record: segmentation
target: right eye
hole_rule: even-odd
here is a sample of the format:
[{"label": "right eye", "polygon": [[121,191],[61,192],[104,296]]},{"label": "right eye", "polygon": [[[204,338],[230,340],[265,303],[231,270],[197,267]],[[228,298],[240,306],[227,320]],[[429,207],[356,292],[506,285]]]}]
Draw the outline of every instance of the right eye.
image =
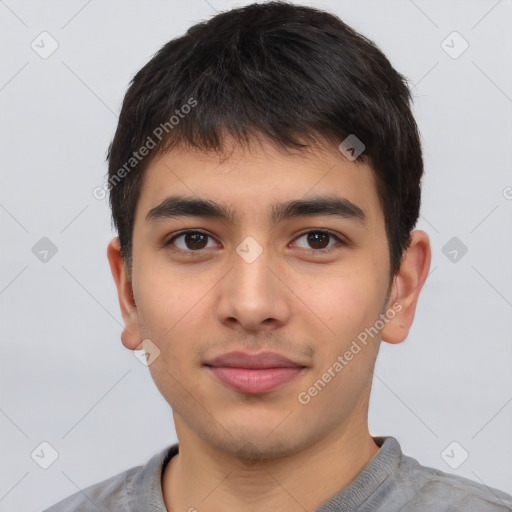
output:
[{"label": "right eye", "polygon": [[172,246],[179,251],[186,252],[197,252],[208,247],[208,240],[213,238],[209,235],[201,231],[193,230],[188,230],[179,233],[171,237],[165,244],[165,246]]}]

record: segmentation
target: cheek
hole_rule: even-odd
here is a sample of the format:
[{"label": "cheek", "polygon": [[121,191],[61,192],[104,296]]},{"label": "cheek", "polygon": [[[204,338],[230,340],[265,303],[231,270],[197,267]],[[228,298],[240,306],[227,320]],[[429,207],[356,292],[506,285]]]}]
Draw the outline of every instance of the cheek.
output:
[{"label": "cheek", "polygon": [[317,291],[315,296],[310,299],[311,311],[318,312],[319,317],[323,319],[325,323],[341,343],[349,341],[367,327],[374,323],[380,312],[381,298],[381,287],[377,279],[373,279],[368,272],[359,275],[353,272],[342,276],[333,276],[328,287]]},{"label": "cheek", "polygon": [[[168,270],[153,268],[150,272],[139,272],[139,283],[136,296],[139,303],[138,307],[139,321],[143,335],[154,340],[157,345],[168,350],[173,350],[187,345],[171,343],[177,339],[182,339],[196,330],[201,322],[200,313],[204,300],[205,290],[209,290],[202,279],[181,276],[177,273],[173,273]],[[151,268],[150,264],[145,268]]]},{"label": "cheek", "polygon": [[178,266],[163,263],[153,256],[148,255],[148,257],[140,260],[138,268],[138,281],[137,294],[144,306],[144,316],[154,326],[164,324],[176,323],[186,316],[188,311],[193,312],[203,296],[211,285],[204,273],[194,272],[192,267],[187,267],[182,269]]},{"label": "cheek", "polygon": [[182,411],[183,405],[183,388],[195,393],[195,383],[190,381],[191,372],[196,369],[197,351],[197,342],[204,327],[204,320],[200,314],[206,303],[203,297],[205,293],[200,283],[193,279],[184,281],[179,277],[164,277],[162,273],[158,275],[149,275],[140,288],[139,293],[143,307],[139,309],[139,320],[144,336],[152,340],[160,350],[159,355],[149,367],[153,379],[160,392],[172,406]]},{"label": "cheek", "polygon": [[353,272],[342,276],[338,276],[330,282],[334,283],[327,289],[316,294],[315,299],[316,311],[323,312],[325,323],[329,328],[326,336],[315,337],[319,358],[310,384],[314,387],[318,380],[329,383],[314,401],[319,411],[328,404],[339,412],[334,414],[337,422],[340,415],[354,407],[371,380],[374,365],[380,338],[376,332],[370,329],[379,317],[382,291],[377,276],[366,271],[359,273]]}]

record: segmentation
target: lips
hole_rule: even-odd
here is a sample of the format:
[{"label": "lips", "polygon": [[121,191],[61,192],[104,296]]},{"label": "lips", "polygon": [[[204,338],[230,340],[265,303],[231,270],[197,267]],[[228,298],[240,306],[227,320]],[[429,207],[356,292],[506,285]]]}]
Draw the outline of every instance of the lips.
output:
[{"label": "lips", "polygon": [[270,392],[290,381],[306,370],[306,365],[299,361],[295,361],[280,354],[269,352],[265,352],[257,354],[251,354],[237,351],[221,355],[208,361],[205,365],[210,372],[223,384],[229,388],[242,393],[257,394]]},{"label": "lips", "polygon": [[303,367],[306,365],[299,362],[297,362],[282,355],[271,352],[265,352],[257,354],[253,354],[237,351],[221,355],[207,362],[206,366],[221,367],[243,368],[254,369],[277,368]]}]

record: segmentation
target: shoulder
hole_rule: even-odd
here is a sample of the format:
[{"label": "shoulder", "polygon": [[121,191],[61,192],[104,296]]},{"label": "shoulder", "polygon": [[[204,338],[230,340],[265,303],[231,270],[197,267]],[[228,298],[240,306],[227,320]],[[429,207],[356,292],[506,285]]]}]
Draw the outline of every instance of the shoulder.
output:
[{"label": "shoulder", "polygon": [[136,466],[102,481],[94,484],[67,497],[42,512],[98,512],[98,510],[123,510],[123,512],[137,512],[148,508],[148,503],[157,496],[161,496],[161,476],[163,467],[178,450],[178,445],[174,444],[165,448],[156,454],[144,465]]},{"label": "shoulder", "polygon": [[410,512],[418,510],[434,510],[438,512],[448,512],[462,509],[466,512],[501,512],[512,511],[512,496],[502,491],[464,477],[444,472],[438,469],[422,465],[415,459],[406,455],[402,455],[397,478],[401,483],[411,487],[411,497],[402,512]]}]

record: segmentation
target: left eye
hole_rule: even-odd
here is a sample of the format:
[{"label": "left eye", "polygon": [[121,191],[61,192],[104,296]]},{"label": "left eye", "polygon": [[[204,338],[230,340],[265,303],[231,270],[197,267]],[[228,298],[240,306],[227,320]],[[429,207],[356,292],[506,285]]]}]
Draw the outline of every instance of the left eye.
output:
[{"label": "left eye", "polygon": [[[165,245],[173,245],[179,250],[186,252],[196,252],[211,247],[208,243],[212,240],[211,236],[200,231],[185,231],[172,237]],[[337,242],[344,246],[344,242],[339,237],[330,232],[322,230],[310,231],[298,236],[295,240],[300,240],[305,238],[310,247],[306,247],[299,245],[299,247],[316,251],[328,252],[332,250],[333,245]],[[333,244],[329,245],[330,240]]]},{"label": "left eye", "polygon": [[322,231],[310,231],[299,236],[296,240],[299,240],[305,237],[307,243],[311,247],[303,247],[303,248],[328,252],[332,249],[332,245],[328,246],[329,239],[333,239],[341,244],[345,243],[341,239],[330,232],[320,230]]}]

